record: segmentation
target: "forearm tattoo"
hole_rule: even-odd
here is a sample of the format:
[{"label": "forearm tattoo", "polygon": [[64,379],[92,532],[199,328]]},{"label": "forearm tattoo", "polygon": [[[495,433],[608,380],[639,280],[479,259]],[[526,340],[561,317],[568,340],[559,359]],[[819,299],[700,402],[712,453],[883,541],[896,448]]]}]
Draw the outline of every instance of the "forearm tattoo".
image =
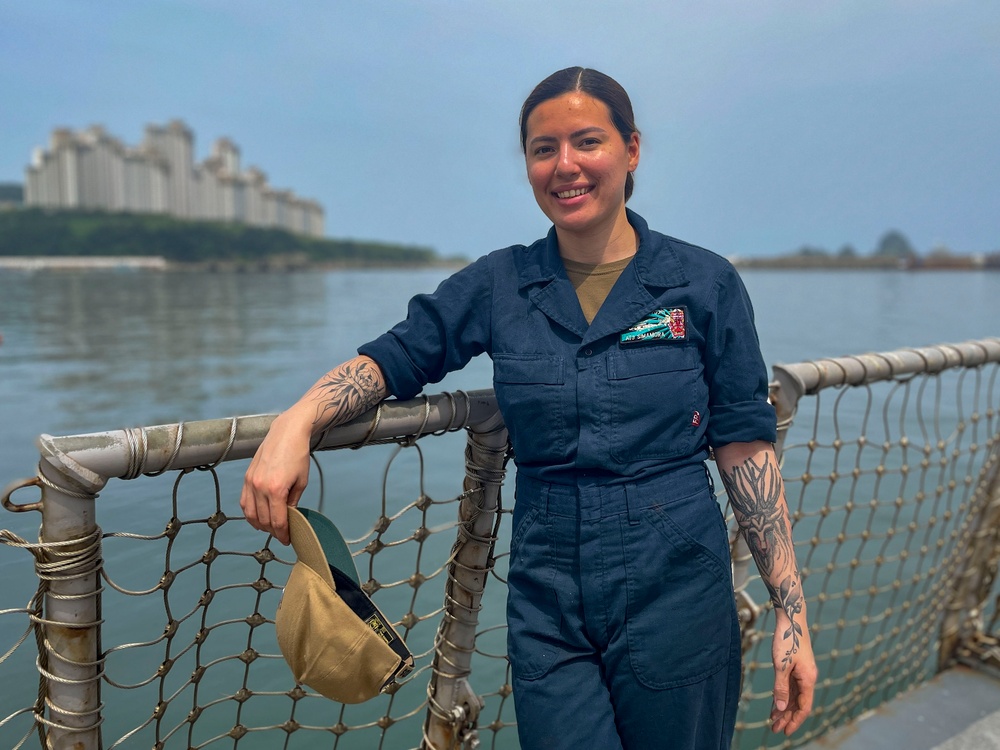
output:
[{"label": "forearm tattoo", "polygon": [[780,570],[783,564],[795,558],[781,502],[782,486],[780,473],[771,460],[769,454],[765,454],[761,466],[750,457],[740,465],[734,466],[730,472],[721,471],[721,476],[743,534],[765,580],[769,579],[776,569]]},{"label": "forearm tattoo", "polygon": [[[799,574],[795,566],[794,548],[783,505],[781,475],[770,454],[765,454],[760,464],[752,457],[726,471],[720,473],[739,524],[775,607],[784,610],[791,622],[783,637],[791,642],[782,661],[782,668],[788,665],[797,651],[802,630],[795,617],[803,611],[803,599]],[[778,582],[774,576],[789,570]]]},{"label": "forearm tattoo", "polygon": [[318,404],[313,428],[324,429],[350,420],[377,404],[384,397],[384,386],[380,371],[370,362],[361,362],[351,361],[334,369],[319,383],[315,386],[313,400]]},{"label": "forearm tattoo", "polygon": [[782,659],[782,670],[790,664],[794,655],[798,652],[802,630],[801,624],[796,621],[796,616],[802,612],[803,606],[803,599],[798,571],[796,570],[781,581],[779,588],[775,590],[771,584],[767,584],[772,600],[785,611],[789,618],[789,626],[782,635],[782,639],[787,642],[791,638],[791,643],[787,648]]}]

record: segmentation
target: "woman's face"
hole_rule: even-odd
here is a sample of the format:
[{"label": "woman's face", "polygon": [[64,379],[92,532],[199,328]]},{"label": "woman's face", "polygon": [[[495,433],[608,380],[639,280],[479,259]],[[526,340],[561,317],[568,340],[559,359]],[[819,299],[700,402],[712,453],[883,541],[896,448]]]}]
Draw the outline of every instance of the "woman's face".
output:
[{"label": "woman's face", "polygon": [[627,175],[637,167],[639,159],[639,136],[634,132],[626,143],[613,124],[607,105],[583,92],[571,92],[540,103],[527,118],[525,155],[528,177],[539,207],[561,232],[584,235],[611,227],[624,212],[624,189]]}]

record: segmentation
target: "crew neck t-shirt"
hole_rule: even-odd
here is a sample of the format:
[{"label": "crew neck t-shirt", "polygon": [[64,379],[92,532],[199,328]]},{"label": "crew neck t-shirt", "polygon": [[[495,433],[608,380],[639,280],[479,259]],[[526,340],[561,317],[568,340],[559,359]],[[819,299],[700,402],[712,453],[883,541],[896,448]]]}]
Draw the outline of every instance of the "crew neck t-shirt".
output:
[{"label": "crew neck t-shirt", "polygon": [[600,264],[588,264],[562,258],[568,277],[577,294],[583,312],[588,324],[592,323],[594,318],[622,272],[633,258],[631,256],[619,260]]}]

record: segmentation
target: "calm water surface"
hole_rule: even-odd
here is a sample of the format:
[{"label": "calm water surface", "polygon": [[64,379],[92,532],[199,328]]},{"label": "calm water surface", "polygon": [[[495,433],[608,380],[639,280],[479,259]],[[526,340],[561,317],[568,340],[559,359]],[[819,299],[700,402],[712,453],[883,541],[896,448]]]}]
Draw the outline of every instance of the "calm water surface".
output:
[{"label": "calm water surface", "polygon": [[[309,272],[285,274],[112,272],[0,273],[0,484],[34,474],[37,457],[34,440],[41,433],[60,435],[282,410],[333,365],[355,354],[355,346],[380,334],[405,314],[406,302],[413,293],[432,290],[447,270]],[[746,271],[743,275],[755,306],[762,349],[768,364],[1000,336],[1000,273],[966,272],[955,273]],[[346,519],[348,536],[364,534],[376,507],[385,450],[367,458],[362,450],[335,480],[336,514]],[[117,495],[110,491],[98,501],[99,524],[155,533],[169,515],[169,507],[151,511],[139,498]],[[0,547],[1,609],[25,604],[33,588],[23,552]],[[130,588],[156,585],[163,564],[148,565],[132,546],[109,539],[104,556],[122,568]],[[0,690],[0,718],[29,702],[35,678],[32,663],[26,661],[18,678],[10,680],[11,664],[4,664]],[[462,466],[460,436],[452,459],[428,467],[428,493],[435,497],[455,496]],[[490,387],[490,362],[482,357],[429,391]],[[29,538],[37,534],[37,515],[0,513],[0,526]],[[0,656],[20,634],[11,617],[0,617]],[[234,467],[222,503],[227,512],[237,513],[238,467]],[[248,527],[230,525],[237,541],[250,549],[260,541]],[[21,735],[0,728],[0,745],[7,747]],[[151,602],[150,619],[163,616],[162,602]],[[138,739],[127,747],[147,747],[149,738]],[[113,634],[123,642],[128,632]]]}]

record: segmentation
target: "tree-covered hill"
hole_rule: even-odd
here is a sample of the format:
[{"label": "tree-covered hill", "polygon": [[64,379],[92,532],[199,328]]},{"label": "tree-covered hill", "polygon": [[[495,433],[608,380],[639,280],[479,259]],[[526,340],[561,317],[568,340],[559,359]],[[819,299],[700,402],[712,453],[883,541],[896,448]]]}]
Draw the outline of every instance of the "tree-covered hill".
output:
[{"label": "tree-covered hill", "polygon": [[293,234],[283,230],[252,227],[243,224],[178,220],[168,216],[39,209],[0,210],[0,256],[160,256],[173,263],[200,264],[301,266],[307,265],[382,266],[430,264],[440,260],[432,249],[368,241],[324,239]]}]

